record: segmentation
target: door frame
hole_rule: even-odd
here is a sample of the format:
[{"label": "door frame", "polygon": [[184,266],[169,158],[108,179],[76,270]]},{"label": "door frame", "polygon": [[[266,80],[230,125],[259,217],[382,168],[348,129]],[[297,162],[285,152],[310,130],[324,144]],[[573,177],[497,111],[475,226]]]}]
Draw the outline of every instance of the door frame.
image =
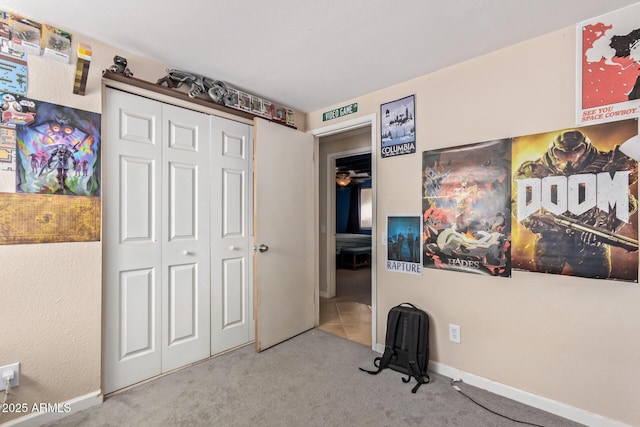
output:
[{"label": "door frame", "polygon": [[[336,293],[336,262],[335,235],[337,231],[336,214],[335,168],[335,163],[337,159],[350,157],[355,155],[371,153],[371,147],[363,147],[345,151],[331,153],[327,155],[327,175],[326,186],[327,190],[326,199],[326,210],[327,226],[326,230],[327,236],[334,235],[333,239],[327,238],[326,250],[327,270],[327,284],[326,297],[329,298],[335,297]],[[373,168],[372,170],[372,180],[373,178]]]},{"label": "door frame", "polygon": [[[376,254],[377,230],[376,186],[377,176],[376,172],[377,148],[377,115],[373,113],[324,127],[313,129],[309,131],[315,138],[314,147],[315,158],[318,158],[320,138],[345,132],[369,126],[371,135],[371,145],[370,150],[372,158],[372,209],[371,254],[371,298],[372,322],[371,326],[372,336],[372,349],[376,350],[377,324],[377,301],[376,270],[377,258]],[[335,241],[327,244],[327,268],[333,265],[333,271],[327,271],[327,276],[332,275],[333,296],[335,293]],[[333,181],[332,174],[327,175],[327,188],[332,188]],[[330,206],[327,206],[328,212],[328,218],[332,218],[333,224],[332,228],[335,232],[335,220],[332,213],[329,215]],[[316,179],[315,190],[316,198],[319,193],[319,179]],[[319,316],[319,298],[317,298],[316,315]],[[319,288],[319,271],[317,271],[316,278],[317,285]],[[319,178],[319,169],[316,165],[315,175]],[[326,198],[330,199],[329,193],[328,189]],[[320,323],[317,317],[316,324]],[[329,252],[333,247],[333,253]]]}]

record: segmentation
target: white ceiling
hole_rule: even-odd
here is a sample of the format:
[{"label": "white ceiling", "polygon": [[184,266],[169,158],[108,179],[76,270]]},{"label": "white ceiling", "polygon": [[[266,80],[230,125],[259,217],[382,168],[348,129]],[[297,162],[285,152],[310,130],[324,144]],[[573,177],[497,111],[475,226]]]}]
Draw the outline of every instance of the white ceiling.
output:
[{"label": "white ceiling", "polygon": [[[233,86],[304,112],[314,111],[389,86],[420,76],[516,43],[566,27],[637,2],[633,0],[203,0],[178,1],[156,0],[0,0],[0,8],[83,35],[170,66],[227,82]],[[135,75],[135,64],[130,65]]]}]

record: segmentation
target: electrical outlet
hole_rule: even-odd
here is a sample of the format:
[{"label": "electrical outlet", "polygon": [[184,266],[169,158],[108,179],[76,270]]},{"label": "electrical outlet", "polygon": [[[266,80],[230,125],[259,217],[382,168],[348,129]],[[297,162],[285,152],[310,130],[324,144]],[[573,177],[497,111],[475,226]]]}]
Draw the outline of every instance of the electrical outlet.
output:
[{"label": "electrical outlet", "polygon": [[460,327],[459,325],[449,324],[449,341],[451,342],[460,344],[461,342],[461,332]]},{"label": "electrical outlet", "polygon": [[7,365],[0,367],[0,391],[6,390],[5,383],[5,375],[12,375],[13,377],[10,382],[10,388],[18,387],[19,383],[19,363],[15,363],[13,364]]}]

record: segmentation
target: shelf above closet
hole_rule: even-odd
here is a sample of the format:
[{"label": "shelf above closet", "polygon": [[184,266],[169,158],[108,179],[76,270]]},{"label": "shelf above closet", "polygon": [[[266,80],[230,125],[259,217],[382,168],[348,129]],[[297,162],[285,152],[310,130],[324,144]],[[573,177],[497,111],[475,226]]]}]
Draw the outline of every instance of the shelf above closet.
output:
[{"label": "shelf above closet", "polygon": [[240,110],[216,103],[211,100],[199,97],[191,98],[187,93],[133,77],[129,77],[121,73],[114,72],[107,70],[103,70],[103,78],[117,82],[122,83],[177,99],[183,101],[224,112],[233,115],[247,119],[253,120],[253,118],[258,117],[290,128],[297,129],[295,126],[291,126],[276,120],[271,120],[262,116],[256,115],[246,111]]}]

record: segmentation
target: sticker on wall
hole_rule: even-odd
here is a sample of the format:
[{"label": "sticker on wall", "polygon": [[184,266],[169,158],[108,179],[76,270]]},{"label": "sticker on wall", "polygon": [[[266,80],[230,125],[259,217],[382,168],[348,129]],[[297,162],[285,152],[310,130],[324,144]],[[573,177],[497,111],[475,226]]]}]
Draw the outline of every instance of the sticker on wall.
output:
[{"label": "sticker on wall", "polygon": [[12,93],[22,95],[26,95],[27,91],[27,64],[26,60],[4,55],[0,55],[0,92],[7,93]]},{"label": "sticker on wall", "polygon": [[482,143],[423,152],[422,180],[423,232],[423,263],[426,268],[440,269],[503,277],[511,276],[511,259],[510,255],[511,239],[511,138]]},{"label": "sticker on wall", "polygon": [[29,124],[34,122],[35,118],[35,108],[33,102],[17,94],[9,93],[5,92],[0,95],[0,134],[0,171],[8,171],[15,174],[16,168],[16,155],[17,139],[16,126]]},{"label": "sticker on wall", "polygon": [[0,124],[0,171],[15,172],[16,166],[15,158],[16,148],[16,134],[15,127],[10,125]]},{"label": "sticker on wall", "polygon": [[421,215],[415,216],[387,216],[387,253],[386,270],[412,274],[422,274],[421,245]]},{"label": "sticker on wall", "polygon": [[23,193],[58,194],[65,195],[100,196],[100,167],[101,123],[100,114],[44,102],[32,100],[35,107],[35,120],[30,124],[16,126],[17,138],[16,192]]},{"label": "sticker on wall", "polygon": [[593,278],[638,281],[638,202],[636,198],[638,171],[637,162],[621,152],[618,147],[638,133],[637,119],[621,121],[519,137],[513,139],[513,233],[512,264],[514,268],[537,272]]},{"label": "sticker on wall", "polygon": [[416,152],[415,102],[415,94],[389,103],[381,104],[381,154],[382,158],[414,153]]},{"label": "sticker on wall", "polygon": [[640,3],[580,23],[577,27],[577,106],[576,119],[578,124],[593,124],[639,116],[640,108],[640,24],[637,18],[640,13]]}]

